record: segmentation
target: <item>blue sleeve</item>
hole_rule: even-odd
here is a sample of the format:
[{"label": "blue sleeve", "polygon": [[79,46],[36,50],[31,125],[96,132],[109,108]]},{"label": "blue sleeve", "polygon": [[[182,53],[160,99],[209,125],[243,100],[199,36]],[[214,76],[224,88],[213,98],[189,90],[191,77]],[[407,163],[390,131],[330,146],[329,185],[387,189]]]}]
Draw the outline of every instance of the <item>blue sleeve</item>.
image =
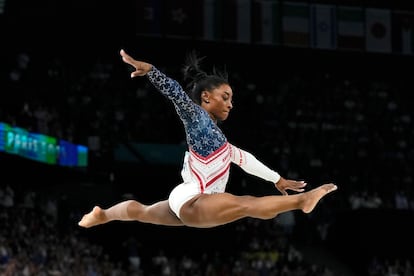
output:
[{"label": "blue sleeve", "polygon": [[147,74],[149,81],[167,98],[172,101],[180,117],[184,120],[189,120],[190,118],[194,118],[199,111],[199,107],[189,96],[183,89],[181,85],[175,80],[167,76],[162,72],[155,67],[153,65],[152,68]]},{"label": "blue sleeve", "polygon": [[170,78],[153,66],[151,70],[147,74],[149,81],[167,98],[172,101],[179,116],[184,125],[186,136],[188,146],[198,154],[202,156],[208,156],[213,153],[227,142],[226,138],[215,122],[211,119],[209,114],[199,105],[193,101],[176,80]]}]

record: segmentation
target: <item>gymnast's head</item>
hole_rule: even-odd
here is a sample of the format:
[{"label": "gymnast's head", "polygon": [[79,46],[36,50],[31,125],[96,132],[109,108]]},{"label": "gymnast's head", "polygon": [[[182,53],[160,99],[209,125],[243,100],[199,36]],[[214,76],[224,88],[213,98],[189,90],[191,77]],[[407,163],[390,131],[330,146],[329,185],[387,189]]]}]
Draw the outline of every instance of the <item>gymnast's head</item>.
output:
[{"label": "gymnast's head", "polygon": [[184,80],[187,84],[186,89],[193,101],[198,104],[207,111],[212,119],[217,122],[226,120],[233,106],[232,102],[233,92],[228,80],[228,73],[224,70],[221,71],[214,67],[210,75],[201,69],[201,61],[206,57],[199,57],[197,51],[190,51],[187,55],[183,70]]}]

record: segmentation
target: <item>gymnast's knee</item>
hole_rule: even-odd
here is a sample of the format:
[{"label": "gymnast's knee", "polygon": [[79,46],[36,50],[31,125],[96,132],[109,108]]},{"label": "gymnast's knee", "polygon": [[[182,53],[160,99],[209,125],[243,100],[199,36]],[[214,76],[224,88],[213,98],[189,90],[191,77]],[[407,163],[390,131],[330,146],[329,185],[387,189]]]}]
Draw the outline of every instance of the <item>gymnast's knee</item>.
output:
[{"label": "gymnast's knee", "polygon": [[143,216],[144,212],[144,205],[139,202],[135,200],[131,200],[127,201],[129,202],[127,209],[128,216],[131,218],[138,219],[139,219]]}]

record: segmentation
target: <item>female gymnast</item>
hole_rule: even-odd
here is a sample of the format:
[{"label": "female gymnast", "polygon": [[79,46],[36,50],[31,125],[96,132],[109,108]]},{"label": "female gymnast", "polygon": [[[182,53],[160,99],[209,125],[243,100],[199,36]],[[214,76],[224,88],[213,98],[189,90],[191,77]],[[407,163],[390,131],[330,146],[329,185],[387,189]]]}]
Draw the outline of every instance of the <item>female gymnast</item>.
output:
[{"label": "female gymnast", "polygon": [[[151,64],[134,59],[123,50],[119,51],[124,63],[131,65],[135,69],[131,74],[131,78],[146,76],[151,83],[165,96],[172,102],[184,126],[188,148],[185,154],[181,174],[183,181],[173,189],[167,199],[149,205],[133,200],[121,201],[106,209],[96,206],[88,213],[84,215],[78,223],[80,227],[88,228],[113,221],[136,221],[158,225],[175,226],[185,226],[201,228],[217,227],[247,217],[262,219],[271,219],[283,212],[294,210],[300,210],[306,213],[310,213],[321,199],[329,193],[337,189],[336,185],[332,183],[324,184],[305,192],[306,182],[286,179],[282,177],[275,171],[269,168],[250,153],[230,143],[219,127],[217,123],[226,120],[233,106],[232,102],[233,92],[226,72],[217,70],[207,73],[201,69],[201,58],[194,52],[188,56],[183,68],[184,80],[188,82],[186,89],[189,93],[185,92],[182,86],[175,80],[170,78]],[[281,194],[264,196],[236,195],[226,192],[226,187],[232,163],[241,167],[245,172],[261,178],[274,184]],[[295,191],[296,193],[288,195],[287,190]]]}]

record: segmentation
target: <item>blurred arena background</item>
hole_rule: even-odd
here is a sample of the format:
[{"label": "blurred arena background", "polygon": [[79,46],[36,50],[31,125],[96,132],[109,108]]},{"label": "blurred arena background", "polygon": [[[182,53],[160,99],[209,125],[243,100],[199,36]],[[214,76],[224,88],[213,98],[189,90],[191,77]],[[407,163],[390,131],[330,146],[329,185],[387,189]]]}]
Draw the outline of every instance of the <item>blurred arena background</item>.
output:
[{"label": "blurred arena background", "polygon": [[[412,241],[414,208],[413,189],[414,142],[413,112],[414,12],[408,1],[363,1],[179,0],[89,1],[73,1],[62,3],[53,1],[1,0],[0,5],[0,92],[0,161],[2,178],[0,182],[0,275],[371,275],[413,275]],[[187,51],[196,49],[207,57],[206,66],[226,66],[234,92],[234,110],[222,128],[233,143],[252,152],[271,167],[288,177],[307,180],[310,187],[326,182],[335,182],[340,189],[322,201],[311,215],[291,212],[268,221],[246,219],[215,229],[172,228],[134,223],[112,223],[88,230],[77,227],[79,217],[97,203],[104,207],[126,198],[135,198],[148,203],[165,197],[180,180],[181,159],[185,149],[183,128],[171,105],[144,78],[131,80],[127,66],[120,60],[119,51],[123,47],[135,57],[149,61],[171,76],[181,80],[180,69]],[[271,186],[234,168],[228,189],[237,194],[265,195],[278,192]],[[26,144],[39,138],[53,149],[51,153],[40,152]],[[79,163],[73,145],[87,148],[87,161]],[[70,162],[62,164],[62,142],[74,156]],[[20,133],[24,140],[17,140],[15,133]]]}]

